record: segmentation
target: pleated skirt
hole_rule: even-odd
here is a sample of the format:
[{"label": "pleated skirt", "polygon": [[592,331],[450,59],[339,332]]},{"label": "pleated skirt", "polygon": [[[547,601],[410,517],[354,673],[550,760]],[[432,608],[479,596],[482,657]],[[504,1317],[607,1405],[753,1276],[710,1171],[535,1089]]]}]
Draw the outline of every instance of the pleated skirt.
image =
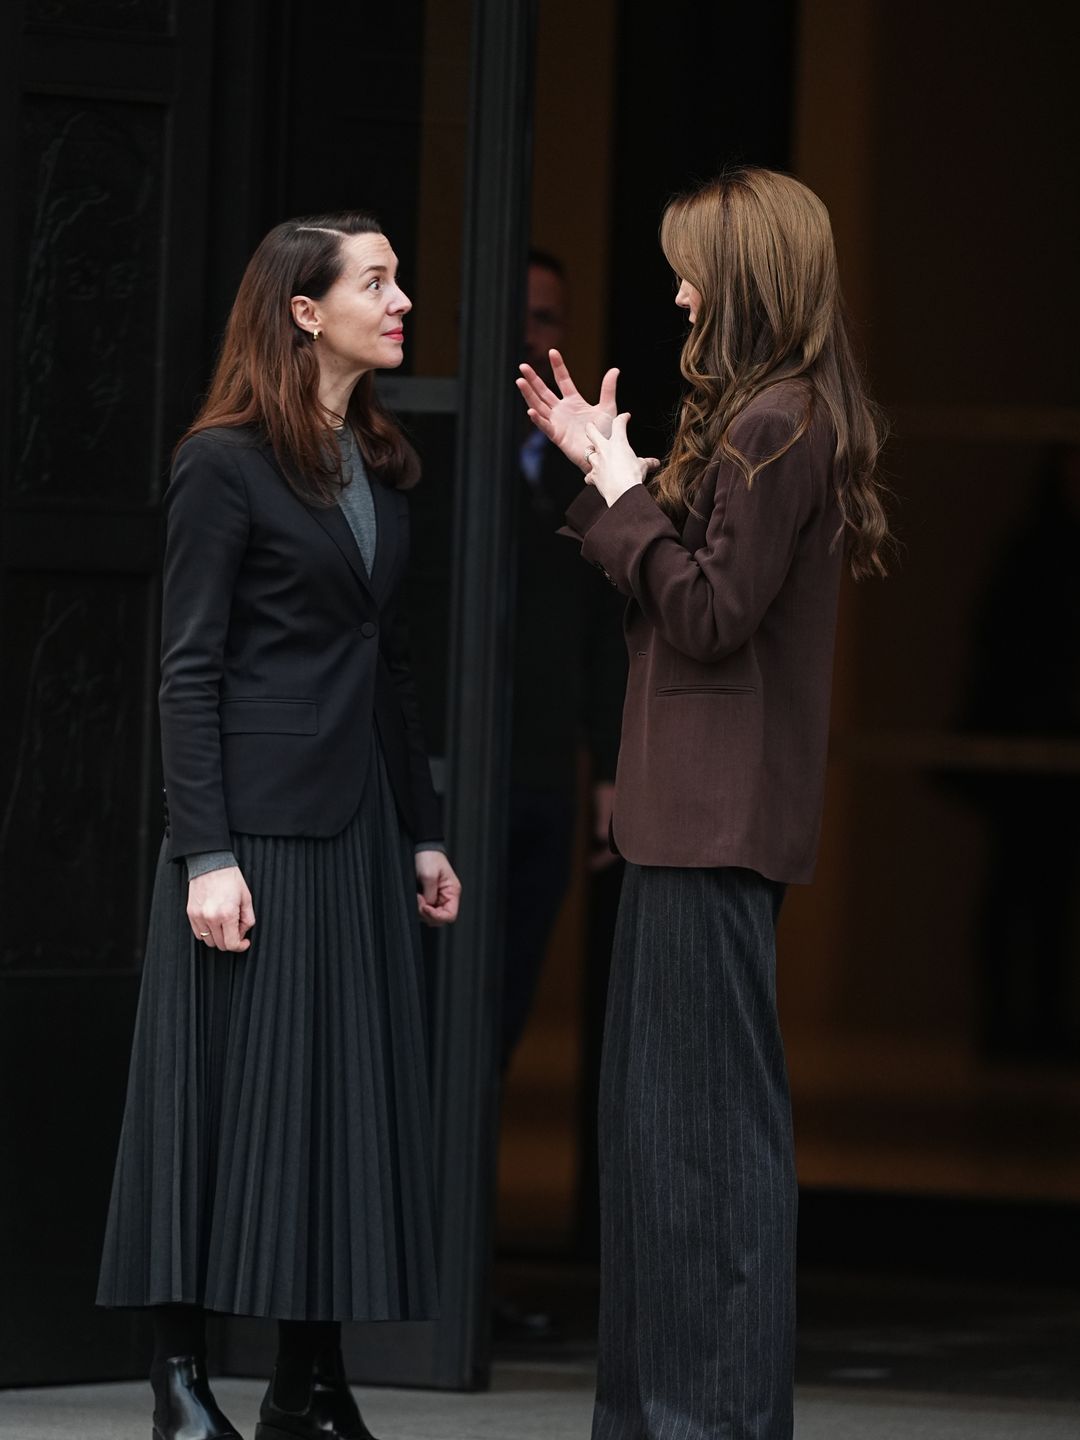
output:
[{"label": "pleated skirt", "polygon": [[431,1143],[421,959],[412,848],[403,832],[377,742],[363,801],[346,830],[329,839],[233,835],[234,852],[251,891],[256,919],[249,951],[236,955],[208,949],[194,939],[186,918],[187,882],[185,866],[159,858],[121,1134],[97,1297],[102,1306],[141,1306],[180,1301],[231,1314],[302,1320],[392,1320],[433,1318],[437,1312]]}]

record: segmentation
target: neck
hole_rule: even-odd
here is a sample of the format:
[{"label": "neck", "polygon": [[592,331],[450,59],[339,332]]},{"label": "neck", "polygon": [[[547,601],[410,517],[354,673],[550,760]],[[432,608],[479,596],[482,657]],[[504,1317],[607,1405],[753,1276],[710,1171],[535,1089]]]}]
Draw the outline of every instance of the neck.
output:
[{"label": "neck", "polygon": [[353,390],[365,371],[348,371],[336,372],[321,362],[318,395],[319,404],[325,415],[337,425],[344,419]]}]

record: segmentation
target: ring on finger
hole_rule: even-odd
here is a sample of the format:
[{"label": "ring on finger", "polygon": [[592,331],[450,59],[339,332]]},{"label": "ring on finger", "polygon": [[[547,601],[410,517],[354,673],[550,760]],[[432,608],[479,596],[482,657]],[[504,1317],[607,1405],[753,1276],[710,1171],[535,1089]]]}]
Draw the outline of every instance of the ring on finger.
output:
[{"label": "ring on finger", "polygon": [[198,931],[199,938],[208,938],[212,932],[209,931]]},{"label": "ring on finger", "polygon": [[584,455],[585,462],[590,462],[592,456],[597,453],[597,447],[593,446],[586,449]]}]

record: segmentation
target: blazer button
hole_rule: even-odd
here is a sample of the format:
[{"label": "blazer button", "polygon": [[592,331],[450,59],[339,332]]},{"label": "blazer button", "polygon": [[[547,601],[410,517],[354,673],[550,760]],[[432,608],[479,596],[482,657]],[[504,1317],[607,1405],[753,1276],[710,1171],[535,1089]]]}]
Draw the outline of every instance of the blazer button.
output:
[{"label": "blazer button", "polygon": [[361,634],[366,638],[373,638],[377,632],[377,626],[373,622],[367,621],[362,624],[360,628]]}]

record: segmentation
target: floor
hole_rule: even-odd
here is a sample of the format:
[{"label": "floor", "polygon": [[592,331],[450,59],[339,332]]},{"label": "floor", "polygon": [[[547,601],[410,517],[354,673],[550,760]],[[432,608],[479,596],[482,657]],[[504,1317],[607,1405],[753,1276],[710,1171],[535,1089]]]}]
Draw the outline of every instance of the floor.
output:
[{"label": "floor", "polygon": [[[594,1374],[590,1365],[539,1360],[530,1364],[502,1363],[497,1368],[491,1392],[453,1396],[434,1392],[358,1391],[365,1419],[382,1440],[587,1440]],[[1080,1432],[1080,1403],[934,1396],[888,1390],[855,1383],[842,1387],[801,1386],[797,1394],[795,1440],[994,1440],[1074,1440]],[[0,1392],[0,1435],[6,1440],[148,1440],[148,1388],[140,1383]],[[252,1437],[263,1388],[262,1382],[223,1379],[215,1387],[222,1405],[245,1437]]]},{"label": "floor", "polygon": [[[931,1280],[924,1277],[825,1272],[801,1274],[795,1440],[1075,1440],[1080,1434],[1080,1294],[1073,1288]],[[587,1440],[594,1379],[595,1273],[581,1267],[511,1266],[500,1271],[509,1299],[547,1306],[563,1323],[558,1343],[501,1343],[490,1392],[475,1394],[359,1389],[364,1417],[383,1440]],[[1,1440],[148,1440],[148,1386],[137,1383],[0,1391]],[[222,1380],[215,1385],[226,1412],[250,1440],[264,1386],[262,1381]]]}]

